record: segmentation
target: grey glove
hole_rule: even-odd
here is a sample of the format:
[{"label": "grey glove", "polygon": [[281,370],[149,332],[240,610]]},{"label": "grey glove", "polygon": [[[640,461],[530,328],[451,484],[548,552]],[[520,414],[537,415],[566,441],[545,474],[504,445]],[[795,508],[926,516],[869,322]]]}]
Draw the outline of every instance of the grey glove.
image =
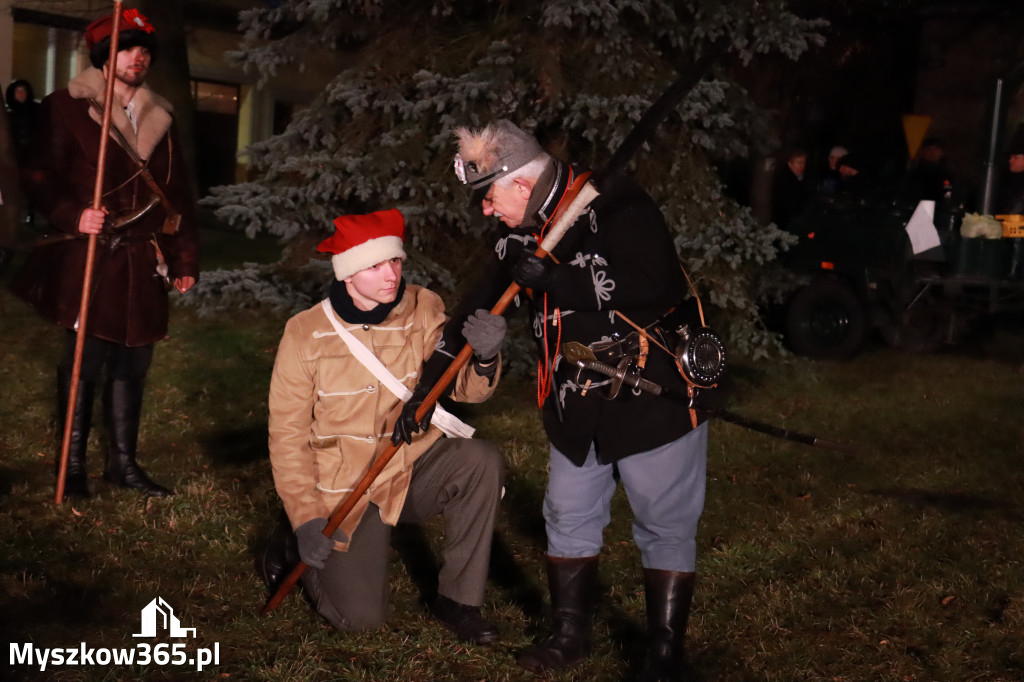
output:
[{"label": "grey glove", "polygon": [[477,360],[486,363],[491,361],[497,356],[506,333],[507,325],[505,318],[499,315],[495,315],[484,309],[478,309],[472,315],[468,317],[462,328],[462,334],[473,350]]},{"label": "grey glove", "polygon": [[319,569],[323,568],[333,549],[333,540],[322,533],[327,524],[327,519],[321,518],[315,518],[301,525],[294,531],[297,539],[298,551],[301,561],[311,567]]}]

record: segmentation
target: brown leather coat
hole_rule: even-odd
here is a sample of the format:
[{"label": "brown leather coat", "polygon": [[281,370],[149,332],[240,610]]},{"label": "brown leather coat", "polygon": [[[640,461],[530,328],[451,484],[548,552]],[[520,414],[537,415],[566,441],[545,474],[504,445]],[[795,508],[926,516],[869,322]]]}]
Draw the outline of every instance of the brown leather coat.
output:
[{"label": "brown leather coat", "polygon": [[[293,528],[315,518],[327,518],[361,479],[376,457],[390,444],[391,428],[403,404],[354,356],[338,336],[319,304],[289,319],[277,352],[269,394],[269,451],[276,488]],[[391,373],[409,388],[415,387],[425,359],[433,352],[445,322],[443,303],[437,295],[424,288],[408,284],[402,300],[379,326],[340,323],[382,361]],[[403,507],[414,463],[442,434],[433,424],[426,433],[415,434],[412,444],[402,446],[339,528],[350,538],[371,501],[378,506],[383,522],[395,525]],[[476,373],[469,362],[457,376],[452,397],[463,402],[482,402],[494,392],[498,377],[492,382]],[[336,550],[347,550],[347,542],[335,542]]]},{"label": "brown leather coat", "polygon": [[[163,279],[157,276],[158,247],[169,268],[169,279],[186,276],[198,278],[198,253],[194,201],[172,123],[170,103],[143,86],[134,95],[137,133],[124,111],[115,106],[110,120],[145,163],[173,207],[183,216],[176,235],[161,234],[167,212],[161,204],[131,223],[98,239],[86,334],[130,346],[147,345],[165,338],[168,324],[168,296]],[[100,71],[91,67],[70,82],[68,89],[56,91],[43,101],[31,160],[23,175],[31,205],[47,218],[53,235],[62,233],[76,237],[34,248],[12,285],[13,292],[35,307],[44,318],[66,328],[75,328],[79,312],[88,239],[76,232],[80,212],[92,205],[101,128],[101,113],[91,108],[90,98],[102,103],[104,80]],[[107,147],[102,203],[112,219],[133,214],[148,203],[154,193],[139,174],[137,165],[112,135]]]}]

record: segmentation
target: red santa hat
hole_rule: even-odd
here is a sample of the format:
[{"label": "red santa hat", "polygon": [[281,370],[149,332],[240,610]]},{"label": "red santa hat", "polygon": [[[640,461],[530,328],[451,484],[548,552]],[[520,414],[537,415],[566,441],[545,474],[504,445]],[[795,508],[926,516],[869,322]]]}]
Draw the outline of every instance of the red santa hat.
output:
[{"label": "red santa hat", "polygon": [[333,254],[332,263],[337,281],[342,281],[360,271],[388,259],[406,257],[403,247],[404,233],[404,217],[397,208],[361,215],[346,215],[334,219],[335,231],[333,235],[319,244],[316,251]]}]

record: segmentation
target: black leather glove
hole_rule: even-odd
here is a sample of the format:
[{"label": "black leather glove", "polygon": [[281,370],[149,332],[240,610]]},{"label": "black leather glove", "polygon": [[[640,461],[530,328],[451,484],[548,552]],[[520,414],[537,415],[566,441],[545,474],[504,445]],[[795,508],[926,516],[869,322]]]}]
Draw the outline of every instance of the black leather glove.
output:
[{"label": "black leather glove", "polygon": [[395,446],[404,441],[407,445],[411,443],[413,435],[421,430],[426,431],[429,427],[436,404],[432,405],[420,422],[416,421],[415,414],[425,397],[430,393],[431,387],[421,384],[413,390],[413,394],[405,404],[393,428],[392,442]]},{"label": "black leather glove", "polygon": [[478,309],[470,316],[466,320],[462,328],[462,334],[471,347],[477,360],[484,363],[488,363],[496,358],[499,352],[506,333],[507,325],[505,318],[499,315],[495,315],[484,309]]},{"label": "black leather glove", "polygon": [[541,292],[547,291],[552,287],[557,264],[550,258],[541,258],[530,252],[524,252],[514,267],[513,278],[521,287]]},{"label": "black leather glove", "polygon": [[299,526],[295,531],[299,556],[302,562],[313,568],[322,569],[325,565],[333,549],[333,540],[322,533],[327,524],[327,519],[321,518],[315,518]]}]

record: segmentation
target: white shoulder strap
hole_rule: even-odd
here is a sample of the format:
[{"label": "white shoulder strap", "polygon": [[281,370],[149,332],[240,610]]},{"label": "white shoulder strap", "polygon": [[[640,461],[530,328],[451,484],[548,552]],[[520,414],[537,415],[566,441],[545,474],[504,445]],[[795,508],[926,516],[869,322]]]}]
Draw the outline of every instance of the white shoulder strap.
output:
[{"label": "white shoulder strap", "polygon": [[[413,393],[395,377],[377,357],[374,353],[343,327],[333,312],[329,299],[324,299],[321,304],[326,316],[342,341],[346,343],[355,358],[361,362],[386,387],[403,402],[407,402]],[[475,432],[474,428],[466,424],[446,410],[438,403],[431,421],[449,437],[471,438]]]}]

